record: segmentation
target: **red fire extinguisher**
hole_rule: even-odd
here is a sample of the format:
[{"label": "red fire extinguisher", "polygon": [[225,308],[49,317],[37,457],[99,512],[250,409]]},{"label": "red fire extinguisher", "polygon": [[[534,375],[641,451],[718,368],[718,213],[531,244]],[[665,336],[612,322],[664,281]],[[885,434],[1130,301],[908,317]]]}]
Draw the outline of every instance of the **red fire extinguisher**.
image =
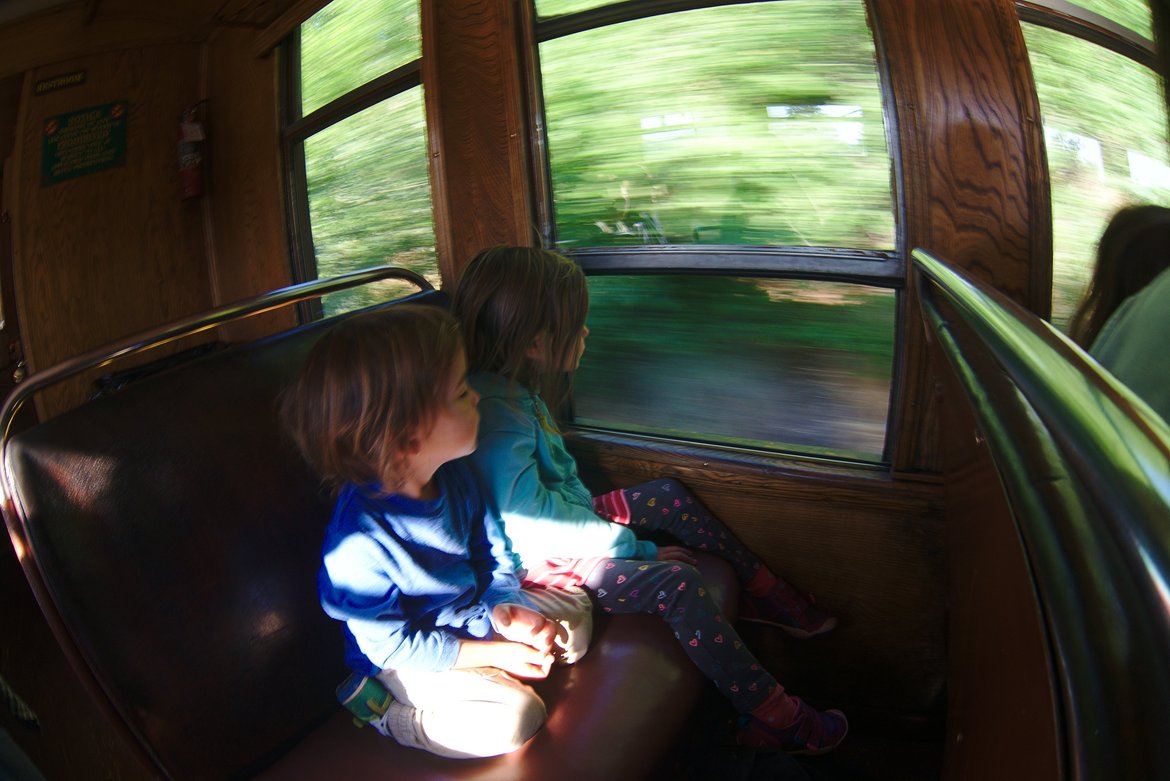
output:
[{"label": "red fire extinguisher", "polygon": [[182,200],[189,200],[201,197],[204,193],[203,158],[202,149],[206,136],[203,125],[198,118],[199,103],[182,111],[179,125],[178,142],[179,181]]}]

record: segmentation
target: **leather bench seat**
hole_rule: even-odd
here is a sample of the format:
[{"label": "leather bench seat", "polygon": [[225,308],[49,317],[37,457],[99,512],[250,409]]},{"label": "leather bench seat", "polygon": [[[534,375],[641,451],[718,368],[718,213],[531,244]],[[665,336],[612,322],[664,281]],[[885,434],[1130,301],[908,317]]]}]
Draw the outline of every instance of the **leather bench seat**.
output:
[{"label": "leather bench seat", "polygon": [[[549,718],[542,730],[520,750],[509,755],[481,760],[444,759],[401,747],[368,728],[357,729],[346,713],[339,713],[300,743],[260,778],[266,781],[290,781],[332,778],[492,781],[593,781],[650,778],[681,733],[701,688],[710,684],[686,658],[664,622],[652,615],[598,616],[596,638],[586,657],[570,668],[556,668],[547,680],[534,685],[548,706]],[[724,603],[739,592],[734,573],[726,561],[701,553],[699,567],[713,593]]]},{"label": "leather bench seat", "polygon": [[[690,664],[661,620],[645,615],[601,618],[588,656],[572,668],[560,668],[538,686],[550,709],[548,724],[518,753],[488,760],[448,760],[400,747],[367,728],[357,729],[334,699],[333,688],[345,675],[340,629],[319,608],[315,584],[322,534],[332,505],[279,426],[275,400],[327,323],[316,323],[263,340],[217,351],[150,376],[18,434],[4,451],[15,494],[5,512],[31,586],[63,648],[92,692],[155,773],[173,779],[265,778],[270,779],[641,779],[659,767],[706,681]],[[706,557],[701,565],[732,618],[738,593],[730,566]]]}]

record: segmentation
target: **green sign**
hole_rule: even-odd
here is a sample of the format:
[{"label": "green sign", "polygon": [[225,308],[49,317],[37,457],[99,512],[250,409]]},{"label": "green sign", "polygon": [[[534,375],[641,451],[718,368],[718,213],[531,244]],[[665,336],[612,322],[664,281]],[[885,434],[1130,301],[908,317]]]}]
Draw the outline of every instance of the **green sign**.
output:
[{"label": "green sign", "polygon": [[124,100],[48,118],[43,126],[42,185],[51,185],[73,178],[126,164],[126,131],[128,102]]}]

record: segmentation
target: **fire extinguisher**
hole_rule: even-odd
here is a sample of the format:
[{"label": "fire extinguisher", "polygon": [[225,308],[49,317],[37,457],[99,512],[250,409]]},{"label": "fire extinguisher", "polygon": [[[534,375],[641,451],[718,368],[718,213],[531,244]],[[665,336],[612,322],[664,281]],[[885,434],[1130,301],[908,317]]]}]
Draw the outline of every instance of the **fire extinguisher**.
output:
[{"label": "fire extinguisher", "polygon": [[206,136],[203,123],[198,120],[199,103],[183,111],[180,119],[178,137],[178,159],[180,192],[183,200],[189,200],[201,197],[204,193],[203,157],[202,150]]}]

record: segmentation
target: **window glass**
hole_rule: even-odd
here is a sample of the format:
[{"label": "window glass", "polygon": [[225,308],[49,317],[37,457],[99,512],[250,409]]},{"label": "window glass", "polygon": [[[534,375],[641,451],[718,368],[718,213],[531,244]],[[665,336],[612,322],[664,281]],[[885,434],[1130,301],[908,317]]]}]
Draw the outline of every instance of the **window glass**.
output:
[{"label": "window glass", "polygon": [[699,276],[621,276],[590,276],[589,339],[574,386],[575,420],[578,424],[617,428],[740,446],[833,454],[875,461],[881,459],[890,394],[896,297],[892,291],[844,283]]},{"label": "window glass", "polygon": [[1152,14],[1148,0],[1075,0],[1075,4],[1121,25],[1149,40],[1153,40],[1152,23]]},{"label": "window glass", "polygon": [[302,115],[306,115],[329,102],[381,75],[415,60],[420,56],[420,32],[418,0],[334,0],[301,25],[301,71]]},{"label": "window glass", "polygon": [[889,249],[895,245],[890,166],[874,52],[863,3],[856,0],[786,0],[782,2],[722,6],[656,16],[567,35],[541,44],[540,52],[557,240],[559,248],[640,244],[707,244],[825,246]]},{"label": "window glass", "polygon": [[[438,278],[427,162],[425,117],[421,87],[416,87],[386,100],[325,129],[304,141],[310,217],[318,277],[323,278],[382,264],[401,265],[425,276],[437,287]],[[401,296],[395,283],[385,282],[336,293],[323,299],[326,315]]]},{"label": "window glass", "polygon": [[579,12],[608,4],[612,0],[535,0],[535,6],[539,17],[548,17]]},{"label": "window glass", "polygon": [[1123,206],[1139,203],[1170,205],[1170,157],[1167,153],[1167,115],[1161,86],[1154,71],[1088,41],[1036,25],[1023,24],[1040,101],[1050,176],[1053,219],[1053,280],[1052,323],[1065,330],[1094,270],[1096,245],[1110,217]]}]

